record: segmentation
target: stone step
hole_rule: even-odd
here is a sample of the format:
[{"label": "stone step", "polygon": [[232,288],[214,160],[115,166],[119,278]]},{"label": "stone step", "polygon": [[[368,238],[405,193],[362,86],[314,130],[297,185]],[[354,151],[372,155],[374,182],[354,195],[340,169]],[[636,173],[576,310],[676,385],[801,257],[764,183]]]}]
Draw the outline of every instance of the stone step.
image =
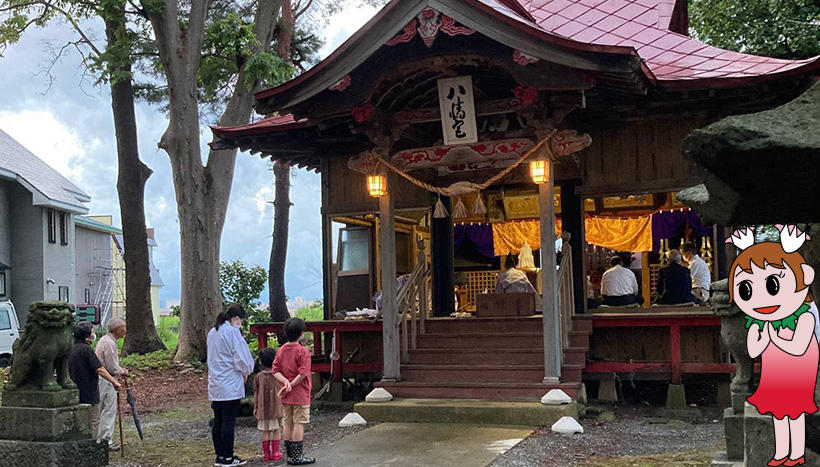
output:
[{"label": "stone step", "polygon": [[562,389],[574,400],[578,399],[581,383],[576,382],[552,384],[512,382],[424,382],[403,381],[394,383],[376,382],[375,386],[384,388],[397,398],[465,399],[499,400],[504,401],[537,401],[551,389]]},{"label": "stone step", "polygon": [[406,381],[419,382],[423,381],[438,382],[501,382],[508,381],[537,383],[542,381],[544,376],[544,365],[484,365],[438,365],[434,364],[426,365],[411,365],[401,365],[401,376]]},{"label": "stone step", "polygon": [[389,402],[375,403],[362,402],[355,405],[354,410],[369,422],[449,423],[529,426],[550,426],[564,416],[579,418],[579,409],[577,403],[561,405],[544,405],[539,402],[522,402],[452,399],[399,398]]}]

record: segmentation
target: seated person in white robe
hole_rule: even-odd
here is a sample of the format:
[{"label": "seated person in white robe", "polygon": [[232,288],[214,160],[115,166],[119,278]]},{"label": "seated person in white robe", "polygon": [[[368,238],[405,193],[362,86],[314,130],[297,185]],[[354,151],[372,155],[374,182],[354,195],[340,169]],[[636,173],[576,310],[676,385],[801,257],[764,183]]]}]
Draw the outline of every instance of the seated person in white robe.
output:
[{"label": "seated person in white robe", "polygon": [[536,310],[541,310],[541,297],[531,283],[524,272],[515,268],[515,258],[509,253],[504,262],[504,266],[502,270],[499,274],[495,289],[495,293],[532,293],[535,297],[535,306]]}]

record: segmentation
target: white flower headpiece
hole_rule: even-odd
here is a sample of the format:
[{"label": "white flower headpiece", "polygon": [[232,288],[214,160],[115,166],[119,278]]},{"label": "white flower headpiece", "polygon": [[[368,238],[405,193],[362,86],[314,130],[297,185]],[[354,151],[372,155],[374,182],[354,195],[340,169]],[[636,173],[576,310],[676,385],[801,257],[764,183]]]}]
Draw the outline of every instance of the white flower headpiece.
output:
[{"label": "white flower headpiece", "polygon": [[[786,225],[778,224],[774,226],[780,231],[780,243],[786,253],[791,253],[798,250],[802,246],[806,240],[811,240],[808,234],[799,230],[795,225]],[[736,230],[730,237],[726,239],[726,243],[733,243],[739,250],[744,250],[754,244],[754,226]]]}]

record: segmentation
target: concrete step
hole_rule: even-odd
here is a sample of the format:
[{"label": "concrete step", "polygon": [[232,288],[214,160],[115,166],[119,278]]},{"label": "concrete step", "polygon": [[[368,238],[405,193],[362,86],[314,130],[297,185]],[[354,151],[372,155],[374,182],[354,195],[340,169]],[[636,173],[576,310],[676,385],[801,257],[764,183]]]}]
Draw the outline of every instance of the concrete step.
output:
[{"label": "concrete step", "polygon": [[[542,381],[544,376],[544,365],[520,365],[517,361],[515,365],[488,365],[484,364],[476,365],[438,365],[434,364],[426,365],[401,365],[401,372],[402,378],[407,381],[419,382],[423,381],[438,382],[503,382],[508,381],[537,383]],[[581,382],[580,378],[574,379],[575,374],[571,372],[566,376],[568,380]],[[564,371],[562,366],[562,377]]]},{"label": "concrete step", "polygon": [[[516,364],[529,365],[543,365],[543,350],[539,349],[492,349],[486,348],[464,349],[432,348],[409,350],[409,364],[485,364],[490,365],[507,364],[513,360]],[[574,355],[571,360],[566,363],[579,363]]]},{"label": "concrete step", "polygon": [[463,349],[486,348],[490,349],[503,348],[528,349],[534,350],[543,348],[543,337],[541,333],[529,332],[487,332],[485,333],[428,333],[418,336],[418,348],[459,348]]},{"label": "concrete step", "polygon": [[542,332],[543,326],[543,322],[540,315],[536,315],[532,317],[477,318],[454,319],[448,318],[432,318],[425,321],[425,332],[440,333],[503,332]]},{"label": "concrete step", "polygon": [[544,405],[539,402],[494,402],[483,400],[443,399],[410,399],[395,399],[389,402],[375,403],[362,402],[355,405],[354,410],[369,422],[449,423],[530,426],[550,426],[563,416],[580,417],[577,403],[553,406]]},{"label": "concrete step", "polygon": [[576,382],[552,384],[515,382],[428,382],[402,381],[394,383],[376,382],[375,386],[384,388],[397,398],[465,399],[499,400],[506,401],[537,401],[551,389],[562,389],[572,398],[576,401],[582,384]]}]

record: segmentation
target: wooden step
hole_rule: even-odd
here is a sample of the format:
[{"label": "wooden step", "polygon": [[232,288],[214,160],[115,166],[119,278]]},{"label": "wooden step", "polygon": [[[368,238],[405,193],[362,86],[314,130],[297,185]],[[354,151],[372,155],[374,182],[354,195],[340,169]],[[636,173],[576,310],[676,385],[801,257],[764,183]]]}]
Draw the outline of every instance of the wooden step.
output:
[{"label": "wooden step", "polygon": [[[401,365],[401,376],[405,381],[422,382],[527,382],[537,383],[542,381],[544,376],[544,365],[521,365],[517,364],[496,365]],[[577,379],[572,366],[568,366],[567,380],[580,382],[580,372],[583,366],[578,366]]]},{"label": "wooden step", "polygon": [[[563,349],[564,360],[564,364],[586,365],[586,357],[588,349],[583,347],[568,347]],[[543,363],[543,358],[541,360]],[[518,363],[518,360],[515,361]]]},{"label": "wooden step", "polygon": [[541,333],[527,332],[488,332],[486,333],[428,333],[418,336],[418,348],[460,348],[464,349],[485,348],[489,349],[504,348],[529,349],[543,349],[543,337]]},{"label": "wooden step", "polygon": [[563,364],[561,367],[561,380],[569,382],[581,382],[583,370],[585,366],[584,364]]},{"label": "wooden step", "polygon": [[580,331],[588,331],[591,333],[593,329],[592,320],[589,318],[584,318],[576,316],[572,318],[572,324],[573,330]]},{"label": "wooden step", "polygon": [[569,331],[569,343],[570,347],[583,348],[589,348],[589,341],[590,333],[587,331]]},{"label": "wooden step", "polygon": [[532,317],[477,318],[453,319],[439,319],[433,318],[425,321],[425,328],[426,332],[437,333],[458,333],[489,332],[542,332],[543,326],[543,322],[540,315],[536,315]]},{"label": "wooden step", "polygon": [[538,400],[551,389],[561,389],[576,401],[581,387],[581,383],[560,383],[556,384],[503,382],[417,382],[403,381],[395,383],[389,383],[377,382],[374,386],[386,388],[395,398],[467,399],[500,400],[512,401],[517,400]]},{"label": "wooden step", "polygon": [[[544,358],[542,349],[510,349],[506,348],[496,349],[483,348],[465,349],[431,348],[420,348],[409,351],[409,364],[485,364],[489,365],[508,364],[512,362],[523,365],[543,365]],[[571,356],[566,351],[571,349],[565,349],[565,363],[581,363],[585,362],[586,349],[583,349],[583,355],[580,361],[575,349],[571,350]]]}]

